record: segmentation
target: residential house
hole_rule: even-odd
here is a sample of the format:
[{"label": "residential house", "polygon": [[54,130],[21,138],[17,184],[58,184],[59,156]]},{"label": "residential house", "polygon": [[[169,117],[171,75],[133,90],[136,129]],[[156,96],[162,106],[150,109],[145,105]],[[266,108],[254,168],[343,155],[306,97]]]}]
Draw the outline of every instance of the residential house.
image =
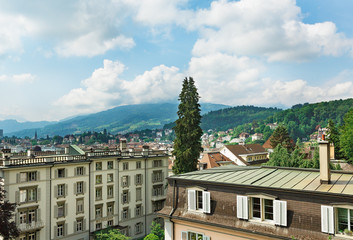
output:
[{"label": "residential house", "polygon": [[165,206],[158,214],[165,219],[165,240],[189,240],[193,239],[214,240],[225,239],[229,240],[250,239],[350,239],[353,228],[353,181],[353,172],[329,171],[329,143],[322,141],[320,145],[320,170],[273,167],[250,167],[226,166],[172,176],[168,178],[169,187]]},{"label": "residential house", "polygon": [[243,132],[239,134],[239,138],[243,141],[245,141],[248,137],[249,139],[250,134],[249,136],[249,133]]},{"label": "residential house", "polygon": [[256,133],[251,136],[252,137],[252,141],[261,140],[263,139],[263,134],[261,133]]},{"label": "residential house", "polygon": [[211,168],[218,167],[231,164],[231,165],[235,165],[235,163],[231,160],[219,152],[208,152],[210,153],[205,153],[199,162],[199,168],[200,170],[207,169]]},{"label": "residential house", "polygon": [[243,166],[254,165],[263,163],[268,161],[268,152],[259,144],[247,144],[245,145],[225,145],[220,151],[221,155],[222,154],[233,161],[236,165]]}]

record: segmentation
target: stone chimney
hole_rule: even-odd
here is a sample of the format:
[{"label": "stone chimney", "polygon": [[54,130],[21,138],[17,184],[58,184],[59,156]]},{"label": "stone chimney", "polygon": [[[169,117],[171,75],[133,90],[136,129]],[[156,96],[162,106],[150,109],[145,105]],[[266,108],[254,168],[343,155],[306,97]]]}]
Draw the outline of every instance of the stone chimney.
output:
[{"label": "stone chimney", "polygon": [[64,152],[65,154],[69,154],[70,152],[70,147],[65,147],[65,151]]},{"label": "stone chimney", "polygon": [[329,142],[325,140],[325,136],[324,134],[321,141],[319,141],[319,148],[320,168],[320,182],[325,184],[329,184],[331,183],[330,164],[330,144]]},{"label": "stone chimney", "polygon": [[127,141],[124,137],[123,139],[120,139],[120,151],[126,151],[127,147]]},{"label": "stone chimney", "polygon": [[142,151],[143,156],[148,156],[149,150],[149,146],[148,145],[144,145]]}]

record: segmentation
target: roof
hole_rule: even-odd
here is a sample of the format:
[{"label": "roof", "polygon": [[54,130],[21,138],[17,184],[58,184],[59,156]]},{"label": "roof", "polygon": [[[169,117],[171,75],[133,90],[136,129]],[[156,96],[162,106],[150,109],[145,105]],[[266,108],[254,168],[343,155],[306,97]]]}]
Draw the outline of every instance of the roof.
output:
[{"label": "roof", "polygon": [[220,162],[221,163],[228,162],[235,163],[228,158],[219,152],[211,152],[209,153],[205,153],[200,161],[202,163],[207,163],[207,168],[212,168],[221,166]]},{"label": "roof", "polygon": [[272,135],[262,146],[263,148],[268,149],[273,149],[273,147],[271,145],[271,139]]},{"label": "roof", "polygon": [[320,182],[320,175],[319,170],[315,169],[286,168],[272,167],[246,167],[228,165],[222,167],[192,172],[180,175],[175,175],[169,178],[176,179],[180,179],[198,181],[202,181],[210,183],[214,183],[229,184],[268,188],[273,189],[281,189],[327,193],[349,195],[353,195],[353,172],[333,171],[331,173],[331,184],[325,184]]},{"label": "roof", "polygon": [[244,145],[226,145],[225,147],[229,149],[234,155],[243,155],[260,153],[264,153],[267,151],[259,144],[248,144]]}]

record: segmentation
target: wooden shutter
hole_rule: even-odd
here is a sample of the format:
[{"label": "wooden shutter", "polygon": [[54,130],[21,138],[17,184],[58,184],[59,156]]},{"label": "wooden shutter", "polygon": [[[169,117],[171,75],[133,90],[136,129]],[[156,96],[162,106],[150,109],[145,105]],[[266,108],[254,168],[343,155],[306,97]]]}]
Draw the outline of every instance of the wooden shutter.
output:
[{"label": "wooden shutter", "polygon": [[274,207],[273,211],[274,209],[273,215],[274,213],[274,221],[276,225],[285,226],[287,226],[287,202],[285,201],[274,200],[273,203]]},{"label": "wooden shutter", "polygon": [[41,197],[41,188],[37,188],[37,201],[40,201]]},{"label": "wooden shutter", "polygon": [[135,175],[135,185],[137,185],[137,181],[138,175],[139,174]]},{"label": "wooden shutter", "polygon": [[41,212],[39,207],[36,211],[36,221],[41,221]]},{"label": "wooden shutter", "polygon": [[83,175],[86,175],[86,169],[87,168],[83,167]]},{"label": "wooden shutter", "polygon": [[75,167],[74,170],[74,176],[77,176],[77,167]]},{"label": "wooden shutter", "polygon": [[188,210],[196,210],[196,194],[195,190],[188,190]]},{"label": "wooden shutter", "polygon": [[123,177],[121,177],[121,187],[125,187],[123,185]]},{"label": "wooden shutter", "polygon": [[16,191],[15,194],[15,200],[18,205],[20,202],[20,195],[19,191]]},{"label": "wooden shutter", "polygon": [[188,233],[186,231],[182,231],[181,234],[181,240],[188,240]]},{"label": "wooden shutter", "polygon": [[66,217],[68,214],[68,205],[69,204],[65,203],[64,210],[64,216]]},{"label": "wooden shutter", "polygon": [[77,183],[74,183],[74,193],[76,196],[77,192]]},{"label": "wooden shutter", "polygon": [[84,232],[86,229],[86,219],[83,219],[83,226],[82,227]]},{"label": "wooden shutter", "polygon": [[74,221],[73,228],[73,232],[76,233],[77,227],[77,221]]},{"label": "wooden shutter", "polygon": [[64,194],[65,198],[68,194],[68,184],[65,184]]},{"label": "wooden shutter", "polygon": [[37,179],[35,180],[40,181],[40,171],[37,171]]},{"label": "wooden shutter", "polygon": [[57,237],[58,235],[57,230],[57,226],[54,226],[54,236]]},{"label": "wooden shutter", "polygon": [[210,237],[209,236],[205,236],[204,234],[203,239],[204,240],[210,240]]},{"label": "wooden shutter", "polygon": [[248,219],[248,197],[246,196],[237,195],[237,218],[242,219]]},{"label": "wooden shutter", "polygon": [[86,182],[83,182],[83,192],[85,195],[86,191]]},{"label": "wooden shutter", "polygon": [[334,234],[334,210],[332,206],[326,206],[322,205],[321,208],[321,228],[322,232],[333,234]]},{"label": "wooden shutter", "polygon": [[58,196],[58,187],[56,184],[54,187],[54,195],[56,199]]},{"label": "wooden shutter", "polygon": [[211,205],[210,192],[204,191],[203,192],[203,212],[206,213],[210,213],[211,211]]},{"label": "wooden shutter", "polygon": [[64,228],[64,236],[67,236],[68,234],[68,223],[65,223]]},{"label": "wooden shutter", "polygon": [[16,176],[16,183],[20,183],[20,173],[17,173]]},{"label": "wooden shutter", "polygon": [[56,204],[54,207],[54,217],[58,218],[58,207]]},{"label": "wooden shutter", "polygon": [[165,221],[165,240],[172,240],[173,238],[173,226],[171,222],[169,221]]},{"label": "wooden shutter", "polygon": [[54,172],[55,179],[59,178],[58,177],[58,169],[55,169]]},{"label": "wooden shutter", "polygon": [[127,185],[129,188],[130,184],[130,176],[127,176]]},{"label": "wooden shutter", "polygon": [[65,176],[63,177],[67,178],[68,176],[68,170],[69,169],[65,168]]}]

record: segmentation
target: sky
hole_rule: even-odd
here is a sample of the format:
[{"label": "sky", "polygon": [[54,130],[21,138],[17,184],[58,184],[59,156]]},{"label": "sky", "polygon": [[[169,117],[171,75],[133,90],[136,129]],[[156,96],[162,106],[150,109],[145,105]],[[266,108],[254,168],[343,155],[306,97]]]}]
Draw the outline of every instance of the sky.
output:
[{"label": "sky", "polygon": [[287,108],[299,103],[311,103],[353,97],[353,1],[349,0],[332,1],[326,0],[240,0],[236,1],[156,0],[84,0],[80,1],[66,0],[38,1],[0,0],[0,119],[16,119],[20,121],[55,121],[73,116],[97,112],[121,105],[177,101],[183,79],[191,75],[196,83],[202,102],[225,104],[233,106],[246,105]]}]

